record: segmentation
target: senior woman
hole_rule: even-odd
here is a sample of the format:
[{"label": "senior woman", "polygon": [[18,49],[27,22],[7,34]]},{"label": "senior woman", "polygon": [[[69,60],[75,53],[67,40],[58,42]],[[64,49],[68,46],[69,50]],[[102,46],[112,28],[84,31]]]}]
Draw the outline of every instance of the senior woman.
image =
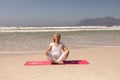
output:
[{"label": "senior woman", "polygon": [[59,33],[55,33],[53,36],[52,40],[53,38],[53,40],[49,45],[46,51],[45,50],[45,54],[47,57],[51,62],[51,64],[63,64],[63,61],[68,57],[69,53],[69,51],[63,43],[63,42],[60,41],[61,35]]}]

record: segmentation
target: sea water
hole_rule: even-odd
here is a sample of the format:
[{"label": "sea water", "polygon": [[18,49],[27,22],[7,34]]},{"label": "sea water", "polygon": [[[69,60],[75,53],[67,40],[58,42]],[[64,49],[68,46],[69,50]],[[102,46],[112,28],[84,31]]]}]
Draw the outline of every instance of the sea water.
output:
[{"label": "sea water", "polygon": [[[0,33],[0,53],[40,53],[45,50],[46,50],[46,49],[51,41],[52,41],[52,37],[55,32],[55,31],[51,32],[47,31],[49,32],[4,32]],[[61,32],[57,31],[57,32],[61,34],[61,40],[69,50],[73,49],[90,48],[105,46],[120,46],[120,30],[96,30],[86,31],[82,30],[84,31],[63,31]]]}]

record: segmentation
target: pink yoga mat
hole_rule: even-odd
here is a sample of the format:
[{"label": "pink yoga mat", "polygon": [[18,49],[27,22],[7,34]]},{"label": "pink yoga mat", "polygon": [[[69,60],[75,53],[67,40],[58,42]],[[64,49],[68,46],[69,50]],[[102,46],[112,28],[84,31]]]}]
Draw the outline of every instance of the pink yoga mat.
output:
[{"label": "pink yoga mat", "polygon": [[[28,61],[23,65],[27,66],[31,66],[42,65],[52,65],[50,61]],[[64,64],[62,65],[71,65],[69,64],[74,65],[84,64],[88,64],[90,63],[86,60],[68,60],[64,61]]]}]

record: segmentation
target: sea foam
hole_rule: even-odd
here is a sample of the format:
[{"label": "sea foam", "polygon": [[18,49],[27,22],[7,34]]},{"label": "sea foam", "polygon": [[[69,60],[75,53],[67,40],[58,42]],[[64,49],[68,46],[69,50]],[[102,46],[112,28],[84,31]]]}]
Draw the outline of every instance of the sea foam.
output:
[{"label": "sea foam", "polygon": [[97,30],[120,30],[120,26],[114,26],[110,27],[104,26],[63,26],[55,27],[57,26],[51,27],[25,27],[15,26],[13,27],[0,27],[0,32],[52,32],[57,31],[61,32],[62,31],[84,31]]}]

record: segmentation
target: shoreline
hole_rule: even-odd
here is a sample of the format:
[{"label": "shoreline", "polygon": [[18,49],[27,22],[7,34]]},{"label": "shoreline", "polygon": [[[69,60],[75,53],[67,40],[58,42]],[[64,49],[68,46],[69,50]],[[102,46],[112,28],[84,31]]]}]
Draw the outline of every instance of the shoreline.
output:
[{"label": "shoreline", "polygon": [[[5,54],[10,54],[8,55],[13,54],[40,54],[44,53],[45,50],[40,51],[42,50],[39,50],[35,51],[2,51],[1,50],[0,55]],[[73,50],[78,50],[81,49],[79,50],[84,49],[92,49],[105,48],[115,48],[120,47],[120,46],[98,46],[94,47],[88,47],[78,48],[68,49],[72,51]]]}]

